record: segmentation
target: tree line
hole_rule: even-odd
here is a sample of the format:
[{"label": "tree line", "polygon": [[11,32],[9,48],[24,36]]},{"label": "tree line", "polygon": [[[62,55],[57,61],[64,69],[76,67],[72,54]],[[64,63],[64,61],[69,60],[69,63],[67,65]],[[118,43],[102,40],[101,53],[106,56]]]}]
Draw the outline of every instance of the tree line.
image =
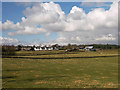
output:
[{"label": "tree line", "polygon": [[1,49],[2,52],[3,57],[4,56],[15,55],[16,47],[13,45],[2,45],[1,48],[2,46],[2,51]]},{"label": "tree line", "polygon": [[55,47],[59,48],[59,50],[73,49],[77,49],[84,48],[87,46],[93,46],[95,50],[96,49],[120,49],[120,45],[116,45],[108,44],[96,44],[84,45],[70,44],[61,46],[57,44],[56,44],[51,47]]},{"label": "tree line", "polygon": [[[69,49],[70,50],[84,48],[87,46],[93,46],[95,50],[96,49],[120,49],[120,45],[116,45],[106,44],[97,44],[83,45],[72,44],[64,45],[55,44],[50,47],[57,48],[60,50],[68,50]],[[1,54],[5,56],[8,55],[15,55],[16,50],[17,51],[19,51],[23,48],[22,47],[26,48],[30,47],[28,48],[31,48],[31,50],[36,46],[26,46],[20,45],[16,46],[12,45],[1,45],[0,48],[2,49],[2,53]]]}]

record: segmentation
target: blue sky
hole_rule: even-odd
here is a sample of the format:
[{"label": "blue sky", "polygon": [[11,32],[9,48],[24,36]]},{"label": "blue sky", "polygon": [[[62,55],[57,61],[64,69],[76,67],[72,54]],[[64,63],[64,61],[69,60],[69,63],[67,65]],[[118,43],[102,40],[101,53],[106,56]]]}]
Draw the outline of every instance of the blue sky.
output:
[{"label": "blue sky", "polygon": [[[9,20],[15,23],[23,21],[21,19],[22,17],[26,17],[25,16],[23,12],[28,7],[32,7],[32,5],[30,6],[26,6],[26,5],[13,2],[3,2],[2,5],[2,23],[6,22],[6,20]],[[34,35],[30,34],[31,35],[27,34],[29,35],[26,34],[22,35],[8,36],[7,33],[10,32],[14,32],[14,30],[5,30],[7,31],[3,31],[2,33],[3,35],[1,36],[5,37],[9,37],[12,38],[17,39],[21,42],[26,42],[30,43],[35,41],[38,42],[47,42],[51,40],[51,41],[54,40],[60,36],[56,33],[58,32],[52,32],[51,35],[46,37],[47,36],[43,33],[39,34],[32,34]],[[111,2],[107,2],[103,4],[105,5],[101,6],[96,5],[98,6],[95,5],[97,4],[93,4],[93,6],[89,6],[81,5],[81,2],[56,2],[54,3],[59,4],[62,10],[63,11],[64,11],[67,16],[74,5],[75,6],[76,6],[80,8],[84,8],[82,9],[84,10],[86,14],[93,10],[93,9],[100,8],[104,8],[105,10],[109,10],[110,6],[113,3]]]}]

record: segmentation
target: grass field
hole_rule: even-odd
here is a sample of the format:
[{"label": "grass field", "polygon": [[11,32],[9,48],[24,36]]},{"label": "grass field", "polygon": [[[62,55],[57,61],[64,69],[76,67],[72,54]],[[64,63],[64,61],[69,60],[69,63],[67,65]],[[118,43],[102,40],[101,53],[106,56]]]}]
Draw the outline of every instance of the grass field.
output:
[{"label": "grass field", "polygon": [[84,52],[75,52],[55,51],[20,51],[16,53],[16,56],[10,56],[14,58],[3,58],[2,64],[3,74],[3,80],[2,82],[3,88],[117,88],[118,86],[118,50],[103,50],[99,51],[93,52],[88,51]]}]

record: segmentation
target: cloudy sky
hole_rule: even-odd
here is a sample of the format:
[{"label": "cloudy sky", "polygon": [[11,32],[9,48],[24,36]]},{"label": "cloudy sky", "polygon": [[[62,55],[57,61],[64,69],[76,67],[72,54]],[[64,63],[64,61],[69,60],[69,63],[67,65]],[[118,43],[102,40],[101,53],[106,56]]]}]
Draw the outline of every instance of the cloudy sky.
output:
[{"label": "cloudy sky", "polygon": [[117,44],[118,42],[118,7],[117,2],[93,2],[57,2],[37,3],[25,3],[17,2],[19,3],[13,2],[3,2],[2,5],[2,22],[0,22],[0,27],[2,24],[2,37],[0,37],[0,41],[1,39],[3,44],[28,44],[26,45],[33,44],[40,44],[44,43],[48,44],[52,44],[56,43],[61,44],[69,44],[67,43],[76,44],[108,44],[106,43],[113,44]]}]

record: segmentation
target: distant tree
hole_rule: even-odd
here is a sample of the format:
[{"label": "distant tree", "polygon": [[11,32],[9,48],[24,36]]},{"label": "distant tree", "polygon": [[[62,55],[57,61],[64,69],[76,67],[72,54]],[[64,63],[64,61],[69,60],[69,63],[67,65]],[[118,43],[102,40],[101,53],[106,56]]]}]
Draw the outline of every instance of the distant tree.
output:
[{"label": "distant tree", "polygon": [[78,45],[74,44],[68,44],[66,47],[66,48],[71,50],[78,49],[80,47]]},{"label": "distant tree", "polygon": [[2,48],[2,55],[5,56],[15,55],[16,48],[14,47],[16,46],[10,45],[12,46],[7,45],[3,45]]},{"label": "distant tree", "polygon": [[70,47],[73,49],[78,49],[80,47],[78,45],[74,44]]},{"label": "distant tree", "polygon": [[34,51],[34,47],[30,47],[32,48],[29,50]]},{"label": "distant tree", "polygon": [[32,48],[29,50],[34,51],[35,45],[30,47]]},{"label": "distant tree", "polygon": [[68,44],[67,47],[67,49],[72,49],[72,45],[70,44]]},{"label": "distant tree", "polygon": [[17,49],[19,52],[22,48],[22,46],[20,45],[19,46],[18,44]]},{"label": "distant tree", "polygon": [[33,48],[35,48],[35,45],[33,45]]},{"label": "distant tree", "polygon": [[57,44],[53,45],[52,44],[53,49],[58,48],[59,50],[60,46]]},{"label": "distant tree", "polygon": [[120,48],[119,45],[115,45],[107,44],[94,44],[94,46],[93,44],[94,48],[101,49],[119,49]]}]

